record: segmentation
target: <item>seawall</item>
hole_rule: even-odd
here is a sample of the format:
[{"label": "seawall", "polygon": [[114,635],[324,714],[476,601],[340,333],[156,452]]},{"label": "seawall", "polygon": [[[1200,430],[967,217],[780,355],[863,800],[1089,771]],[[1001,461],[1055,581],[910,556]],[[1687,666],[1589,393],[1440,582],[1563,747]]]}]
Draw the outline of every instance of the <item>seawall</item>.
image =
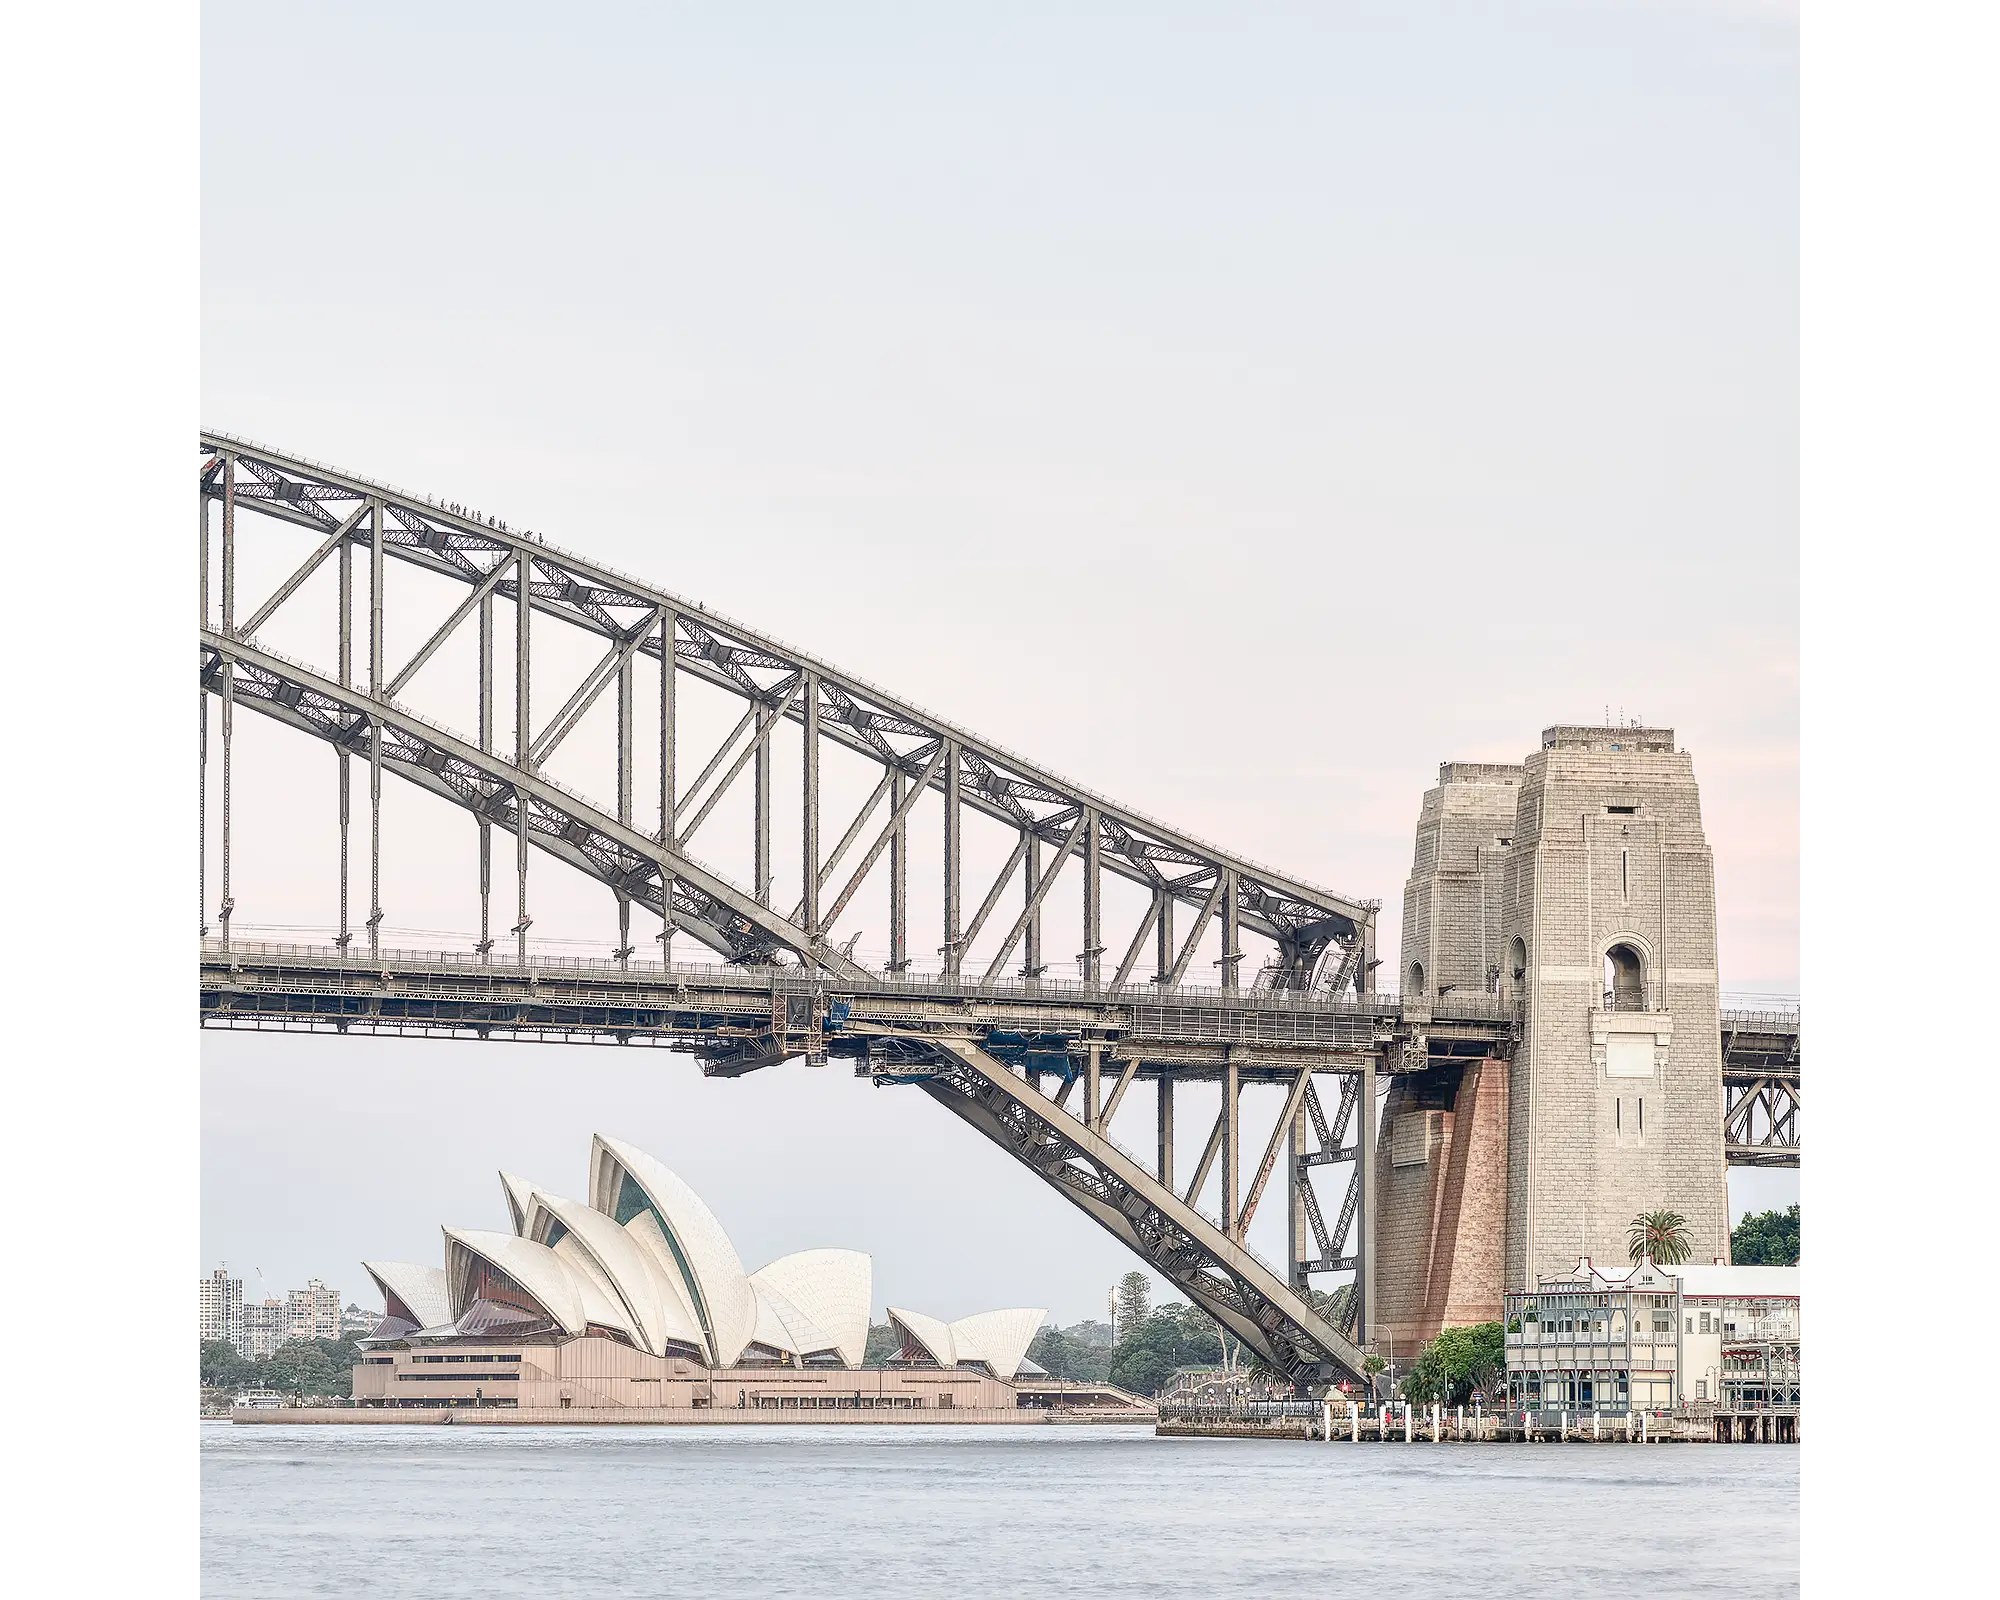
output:
[{"label": "seawall", "polygon": [[[641,1407],[563,1408],[466,1407],[234,1407],[228,1417],[234,1425],[438,1425],[473,1426],[572,1425],[829,1426],[1050,1425],[1053,1413],[1042,1409],[901,1409],[891,1410]],[[1143,1423],[1151,1417],[1131,1419]]]}]

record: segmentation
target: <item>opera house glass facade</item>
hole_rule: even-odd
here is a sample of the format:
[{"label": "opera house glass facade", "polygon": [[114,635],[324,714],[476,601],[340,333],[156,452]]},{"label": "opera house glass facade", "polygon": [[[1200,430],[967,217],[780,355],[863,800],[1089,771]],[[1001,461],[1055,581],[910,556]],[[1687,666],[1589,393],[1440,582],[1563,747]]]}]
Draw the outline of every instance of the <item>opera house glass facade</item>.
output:
[{"label": "opera house glass facade", "polygon": [[679,1177],[643,1151],[600,1135],[592,1140],[587,1204],[555,1195],[509,1173],[500,1174],[512,1230],[444,1229],[444,1265],[363,1262],[382,1295],[384,1311],[354,1371],[354,1398],[373,1406],[498,1406],[557,1411],[703,1408],[1011,1410],[1018,1404],[1013,1379],[1037,1373],[1024,1354],[1045,1313],[1037,1308],[988,1312],[951,1323],[890,1307],[902,1346],[885,1369],[863,1370],[872,1301],[871,1258],[853,1249],[815,1249],[788,1255],[748,1273],[714,1214]]}]

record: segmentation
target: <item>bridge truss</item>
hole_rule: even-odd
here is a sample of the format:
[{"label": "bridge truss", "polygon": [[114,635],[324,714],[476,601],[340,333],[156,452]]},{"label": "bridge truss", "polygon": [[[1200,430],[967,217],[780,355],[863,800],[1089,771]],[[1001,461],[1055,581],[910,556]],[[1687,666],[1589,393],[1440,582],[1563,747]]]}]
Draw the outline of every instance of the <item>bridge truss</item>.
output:
[{"label": "bridge truss", "polygon": [[[915,1084],[1117,1237],[1278,1371],[1305,1385],[1358,1376],[1370,1331],[1376,1078],[1448,1056],[1506,1055],[1515,1029],[1497,996],[1452,995],[1411,1016],[1374,987],[1376,906],[1281,874],[1139,815],[774,639],[492,519],[221,434],[202,434],[200,463],[202,1014],[206,1026],[674,1045],[725,1078],[788,1059],[843,1059],[877,1084]],[[328,938],[322,945],[279,945],[234,931],[237,710],[253,710],[330,751],[339,845]],[[393,950],[384,943],[382,798],[385,773],[449,803],[476,832],[479,937],[464,951]],[[554,958],[531,939],[540,860],[600,886],[610,914],[601,959]],[[1214,1083],[1220,1104],[1192,1173],[1176,1171],[1176,1088]],[[1158,1135],[1146,1160],[1113,1141],[1110,1125],[1136,1082],[1150,1087]],[[1273,1268],[1246,1241],[1276,1176],[1287,1212],[1288,1261]],[[1789,1120],[1728,1126],[1768,1164],[1797,1141],[1795,1027]],[[873,966],[855,953],[863,906],[880,912],[888,946]],[[1283,1108],[1262,1136],[1243,1120],[1247,1087]],[[274,578],[246,605],[238,577],[252,548]],[[701,744],[690,696],[706,696],[728,734]],[[429,699],[469,704],[475,733],[455,733]],[[912,897],[935,909],[935,943],[916,941]],[[1050,940],[1073,935],[1075,978]],[[716,959],[677,959],[682,934]],[[418,641],[392,662],[389,636]]]},{"label": "bridge truss", "polygon": [[[1317,1383],[1359,1371],[1365,1292],[1336,1327],[1308,1285],[1321,1263],[1352,1273],[1363,1246],[1317,1235],[1282,1272],[1256,1259],[1243,1241],[1284,1145],[1314,1119],[1314,1070],[1372,1073],[1375,903],[1333,894],[1163,826],[784,644],[503,523],[220,434],[203,434],[200,473],[202,818],[220,837],[203,851],[204,1019],[212,1023],[559,1037],[508,989],[510,973],[547,992],[547,964],[531,947],[536,858],[551,857],[606,889],[617,932],[600,990],[653,1020],[601,1034],[690,1045],[717,1076],[821,1051],[811,1018],[831,997],[901,987],[897,1006],[860,1007],[836,1047],[877,1081],[918,1083],[1102,1223],[1281,1372]],[[239,708],[271,718],[331,750],[341,849],[328,965],[276,1002],[257,955],[236,933],[234,771]],[[477,829],[479,932],[470,968],[418,971],[383,944],[382,779],[388,773],[453,804]],[[766,993],[752,1016],[723,976],[728,1005],[675,1012],[638,994],[686,971],[673,953],[681,934],[720,958],[711,975],[752,975]],[[1170,1151],[1175,1082],[1218,1080],[1223,1102],[1193,1184],[1176,1188]],[[912,945],[912,830],[925,798],[940,812],[935,974]],[[1111,1144],[1108,1119],[1144,1068],[1169,1133],[1163,1176]],[[1080,1016],[1116,994],[1197,1019],[1118,1056],[1125,1033]],[[1242,1086],[1280,1081],[1287,1108],[1246,1188],[1240,1165]],[[469,639],[475,734],[457,734],[419,697]],[[682,712],[689,690],[718,691],[738,708],[729,734],[689,761]],[[989,1025],[968,1002],[932,991],[1016,992],[1012,1015],[1052,1008],[1058,1024],[1022,1032]],[[595,734],[611,743],[609,794],[591,799],[558,761]],[[295,546],[266,593],[239,596],[238,575],[251,542],[288,537]],[[823,772],[859,757],[869,774],[864,797],[822,831]],[[316,598],[334,612],[317,630],[331,658],[310,661],[270,640]],[[451,583],[457,598],[411,628],[397,570]],[[868,898],[886,914],[888,958],[879,971],[855,959],[853,921]],[[796,836],[780,839],[775,779],[781,742],[797,752]],[[695,854],[727,820],[747,831],[741,878]],[[990,880],[966,880],[970,828],[997,828],[1006,842]],[[1051,976],[1050,925],[1076,931],[1075,981]],[[1366,1232],[1359,1161],[1349,1152],[1348,1232]],[[642,959],[633,912],[653,921],[658,955]],[[1219,1195],[1211,1218],[1196,1203],[1212,1175]],[[1213,990],[1189,982],[1210,949]],[[588,666],[574,670],[576,638],[595,642]],[[1312,1171],[1294,1161],[1286,1173],[1296,1192]],[[391,634],[421,641],[392,661]]]}]

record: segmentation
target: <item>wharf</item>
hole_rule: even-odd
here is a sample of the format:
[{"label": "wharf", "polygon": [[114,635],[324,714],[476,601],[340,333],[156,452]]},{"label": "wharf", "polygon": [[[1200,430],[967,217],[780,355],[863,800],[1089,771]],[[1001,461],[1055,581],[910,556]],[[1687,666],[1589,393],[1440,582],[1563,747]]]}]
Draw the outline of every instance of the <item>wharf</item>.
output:
[{"label": "wharf", "polygon": [[1159,1437],[1286,1439],[1349,1443],[1524,1443],[1611,1444],[1697,1443],[1798,1443],[1800,1436],[1798,1411],[1727,1411],[1708,1406],[1663,1413],[1539,1412],[1467,1413],[1463,1408],[1386,1406],[1374,1409],[1307,1402],[1263,1402],[1239,1407],[1166,1405],[1154,1430]]}]

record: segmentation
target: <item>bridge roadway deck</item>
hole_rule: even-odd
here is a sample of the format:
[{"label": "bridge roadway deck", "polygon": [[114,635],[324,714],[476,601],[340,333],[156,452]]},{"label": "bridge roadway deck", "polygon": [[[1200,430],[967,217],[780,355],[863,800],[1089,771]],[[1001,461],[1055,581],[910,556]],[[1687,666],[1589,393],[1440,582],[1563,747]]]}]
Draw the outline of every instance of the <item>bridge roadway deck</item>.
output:
[{"label": "bridge roadway deck", "polygon": [[[1106,1059],[1141,1059],[1141,1075],[1200,1076],[1232,1059],[1246,1077],[1289,1077],[1309,1057],[1322,1070],[1358,1069],[1372,1055],[1381,1071],[1407,1071],[1439,1058],[1482,1056],[1509,1050],[1517,1029],[1511,1007],[1497,996],[1453,994],[1425,1007],[1384,994],[1338,999],[1279,991],[1068,983],[982,985],[928,977],[880,978],[864,984],[787,967],[680,963],[671,967],[537,958],[525,965],[458,952],[340,950],[331,946],[233,942],[227,949],[210,938],[201,955],[201,1017],[208,1027],[665,1045],[743,1064],[824,1048],[831,1056],[866,1057],[874,1038],[925,1034],[979,1040],[1007,1034],[1050,1054],[1102,1044]],[[1743,1038],[1760,1067],[1783,1050],[1785,1014],[1772,1014]],[[1790,1055],[1797,1060],[1796,1016],[1790,1018]]]}]

